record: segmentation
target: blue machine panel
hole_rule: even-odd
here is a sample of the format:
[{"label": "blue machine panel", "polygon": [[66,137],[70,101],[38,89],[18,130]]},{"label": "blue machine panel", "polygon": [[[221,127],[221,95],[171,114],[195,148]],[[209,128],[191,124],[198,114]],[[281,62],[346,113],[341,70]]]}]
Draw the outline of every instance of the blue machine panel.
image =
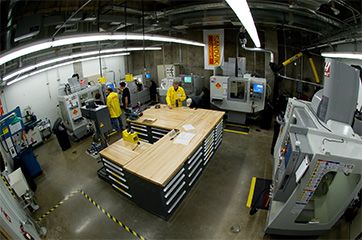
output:
[{"label": "blue machine panel", "polygon": [[265,85],[261,84],[254,83],[253,86],[253,92],[256,93],[263,93],[264,91],[264,86]]}]

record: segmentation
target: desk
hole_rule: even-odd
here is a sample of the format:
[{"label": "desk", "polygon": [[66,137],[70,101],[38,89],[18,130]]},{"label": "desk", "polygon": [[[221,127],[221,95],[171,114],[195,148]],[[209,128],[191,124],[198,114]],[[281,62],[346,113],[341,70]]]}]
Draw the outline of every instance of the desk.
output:
[{"label": "desk", "polygon": [[[144,115],[137,120],[128,122],[131,128],[138,133],[142,140],[140,145],[133,151],[135,144],[127,143],[121,139],[100,152],[102,161],[114,188],[143,208],[167,220],[191,189],[222,141],[223,125],[223,118],[224,112],[201,109],[196,110],[187,108],[168,109],[163,104],[160,109],[151,108],[144,111]],[[184,132],[183,125],[190,124],[195,128],[189,132],[195,134],[188,145],[175,144],[170,132],[173,128]],[[144,119],[156,119],[153,123]]]}]

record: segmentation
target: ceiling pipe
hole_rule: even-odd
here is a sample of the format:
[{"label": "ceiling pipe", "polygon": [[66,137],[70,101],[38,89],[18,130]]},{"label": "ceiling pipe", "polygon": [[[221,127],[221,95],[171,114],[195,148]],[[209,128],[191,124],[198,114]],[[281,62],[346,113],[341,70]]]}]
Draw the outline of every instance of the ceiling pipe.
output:
[{"label": "ceiling pipe", "polygon": [[[240,43],[242,48],[247,51],[258,52],[269,53],[270,55],[270,63],[274,63],[274,52],[268,49],[258,48],[252,48],[246,47],[247,40],[246,37],[245,32],[244,35],[242,38],[239,38]],[[242,33],[241,36],[243,35]]]},{"label": "ceiling pipe", "polygon": [[7,30],[6,34],[5,49],[8,50],[11,48],[11,43],[12,35],[13,27],[12,29],[13,22],[14,8],[16,4],[17,1],[15,0],[11,0],[9,4],[9,8],[7,18],[7,26],[6,26],[8,30]]},{"label": "ceiling pipe", "polygon": [[[66,24],[69,20],[70,20],[80,11],[93,0],[89,0],[85,3],[79,8],[61,25],[53,35],[52,37],[54,40],[54,38],[57,34]],[[99,19],[98,20],[99,22]]]},{"label": "ceiling pipe", "polygon": [[277,76],[287,80],[298,82],[300,82],[306,84],[312,85],[318,87],[323,87],[323,85],[321,84],[310,82],[299,79],[293,78],[283,75],[282,75],[278,73]]},{"label": "ceiling pipe", "polygon": [[[329,16],[325,16],[313,10],[299,6],[295,6],[291,7],[287,4],[279,3],[271,3],[263,1],[254,1],[249,3],[250,10],[257,9],[262,9],[273,10],[277,12],[291,12],[302,16],[311,17],[320,21],[327,23],[336,27],[341,28],[345,25],[347,25],[346,23],[335,18]],[[191,12],[201,11],[205,11],[217,9],[228,9],[228,6],[224,3],[209,3],[207,4],[200,4],[192,6],[183,7],[162,12],[157,13],[157,17],[166,17],[174,15],[183,14]]]},{"label": "ceiling pipe", "polygon": [[359,38],[347,39],[335,41],[333,42],[325,43],[310,47],[306,48],[306,50],[310,50],[326,47],[330,47],[335,45],[351,43],[360,42],[362,41],[362,37]]}]

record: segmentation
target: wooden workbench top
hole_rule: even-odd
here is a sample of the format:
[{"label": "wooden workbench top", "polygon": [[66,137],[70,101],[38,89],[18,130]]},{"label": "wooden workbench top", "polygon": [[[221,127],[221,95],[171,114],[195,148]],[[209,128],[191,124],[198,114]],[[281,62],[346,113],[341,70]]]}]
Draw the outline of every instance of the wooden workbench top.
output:
[{"label": "wooden workbench top", "polygon": [[147,143],[142,141],[140,141],[140,143],[137,147],[137,144],[124,141],[123,139],[120,139],[106,148],[101,151],[100,154],[103,157],[110,160],[118,165],[122,167],[128,163],[133,159],[143,152],[149,148],[152,144]]},{"label": "wooden workbench top", "polygon": [[[169,109],[166,105],[162,105],[159,109],[152,107],[144,111],[143,116],[136,120],[131,122],[149,126],[170,129],[177,129],[184,132],[183,125],[190,124],[196,129],[187,131],[196,134],[188,145],[175,144],[170,132],[153,144],[148,144],[144,142],[133,151],[135,144],[120,140],[101,151],[100,155],[112,161],[121,166],[126,170],[158,185],[165,186],[169,180],[173,177],[182,166],[187,159],[203,141],[221,119],[222,119],[225,112],[201,109],[192,109],[184,107]],[[144,119],[157,119],[153,122],[145,122]]]},{"label": "wooden workbench top", "polygon": [[[143,112],[143,116],[138,119],[130,122],[137,123],[154,127],[158,127],[166,129],[173,129],[177,128],[185,121],[194,115],[196,111],[200,110],[191,109],[184,107],[170,109],[165,105],[160,105],[160,108],[157,109],[153,106]],[[153,122],[147,122],[146,119],[157,119]]]},{"label": "wooden workbench top", "polygon": [[[187,119],[174,128],[184,131],[182,126],[186,124],[192,124],[195,129],[190,131],[196,135],[194,137],[188,145],[176,144],[171,140],[170,133],[166,135],[141,154],[125,165],[125,169],[141,177],[160,185],[165,186],[168,181],[173,177],[182,166],[182,165],[193,152],[202,142],[219,121],[223,118],[224,112],[215,111],[200,109],[195,110],[187,109],[187,111],[192,113]],[[179,110],[177,114],[183,111]]]}]

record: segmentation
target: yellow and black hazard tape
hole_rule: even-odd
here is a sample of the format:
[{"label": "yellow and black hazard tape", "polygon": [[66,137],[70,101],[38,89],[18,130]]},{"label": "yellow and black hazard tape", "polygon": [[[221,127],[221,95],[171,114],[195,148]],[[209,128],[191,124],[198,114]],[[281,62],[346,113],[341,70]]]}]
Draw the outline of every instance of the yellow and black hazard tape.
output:
[{"label": "yellow and black hazard tape", "polygon": [[79,193],[79,190],[75,191],[74,191],[67,195],[66,195],[64,199],[59,202],[51,208],[46,212],[39,217],[39,218],[35,221],[39,223],[41,221],[50,214],[63,204],[64,202],[68,200],[72,197],[78,193]]},{"label": "yellow and black hazard tape", "polygon": [[1,175],[1,177],[5,185],[8,189],[12,196],[16,199],[17,199],[17,196],[14,191],[11,187],[9,183],[5,177],[6,176]]},{"label": "yellow and black hazard tape", "polygon": [[135,231],[130,228],[123,223],[108,212],[91,198],[91,197],[82,190],[80,190],[80,193],[91,203],[101,211],[110,219],[117,224],[123,228],[128,232],[132,234],[136,237],[137,237],[142,240],[144,240],[146,239]]}]

